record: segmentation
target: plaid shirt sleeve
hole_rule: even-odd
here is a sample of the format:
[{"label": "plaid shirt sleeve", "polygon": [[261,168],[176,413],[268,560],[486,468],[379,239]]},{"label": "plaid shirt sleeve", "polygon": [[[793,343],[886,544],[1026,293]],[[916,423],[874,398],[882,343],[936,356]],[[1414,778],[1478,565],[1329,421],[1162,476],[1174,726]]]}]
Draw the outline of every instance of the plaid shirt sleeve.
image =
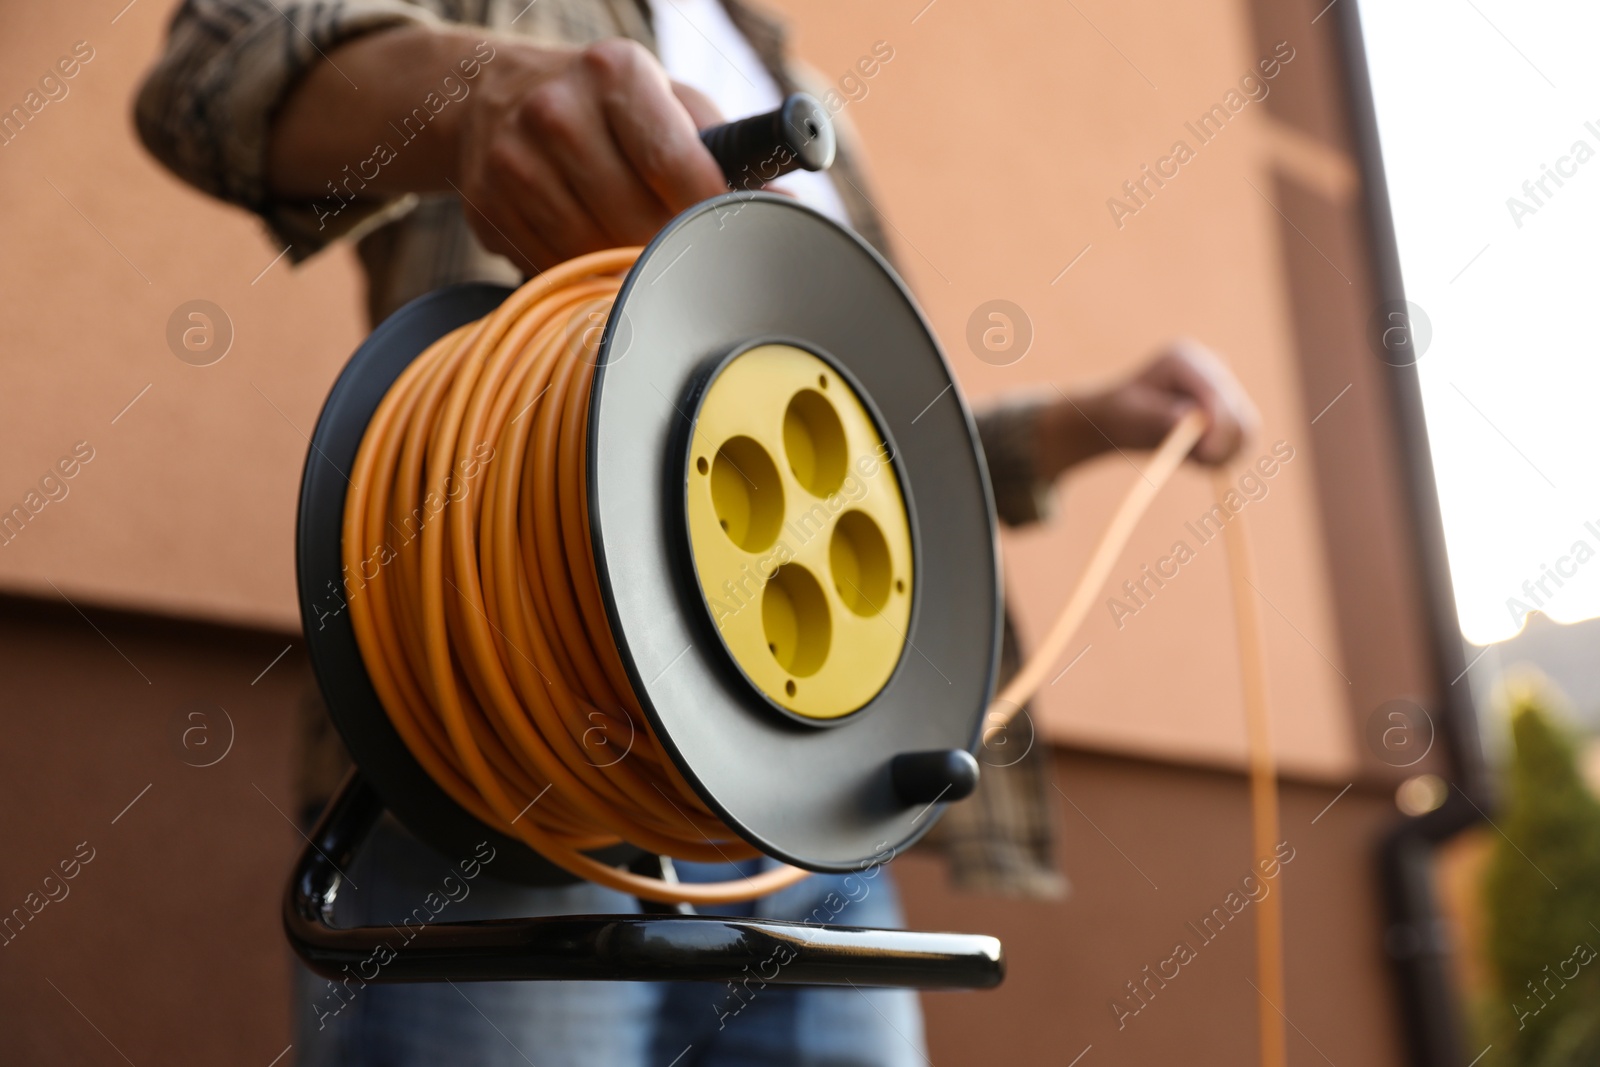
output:
[{"label": "plaid shirt sleeve", "polygon": [[1053,399],[1049,393],[1024,393],[1010,396],[974,415],[987,464],[999,519],[1008,526],[1023,526],[1050,518],[1054,512],[1054,490],[1052,482],[1042,477],[1037,469],[1035,443],[1038,418]]},{"label": "plaid shirt sleeve", "polygon": [[135,122],[146,148],[176,175],[205,192],[259,214],[297,262],[363,225],[370,227],[406,210],[410,198],[359,203],[320,223],[310,204],[275,199],[266,180],[270,127],[281,105],[307,71],[340,45],[364,34],[404,24],[437,21],[437,16],[421,4],[400,0],[185,0],[172,19],[165,50],[143,82],[135,106]]}]

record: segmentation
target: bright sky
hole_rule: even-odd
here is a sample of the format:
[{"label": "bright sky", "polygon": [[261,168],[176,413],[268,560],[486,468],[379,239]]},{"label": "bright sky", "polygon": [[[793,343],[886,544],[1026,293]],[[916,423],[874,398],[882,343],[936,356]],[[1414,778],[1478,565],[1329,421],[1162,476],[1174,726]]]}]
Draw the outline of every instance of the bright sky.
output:
[{"label": "bright sky", "polygon": [[[1434,340],[1418,364],[1463,635],[1481,645],[1518,632],[1508,599],[1540,607],[1523,588],[1528,581],[1552,618],[1569,623],[1600,615],[1600,264],[1600,67],[1592,54],[1600,35],[1600,5],[1572,0],[1368,0],[1361,7],[1407,296],[1431,317]],[[1547,178],[1537,205],[1521,187],[1560,165],[1562,186]],[[1535,210],[1516,223],[1506,201],[1513,196]],[[1594,158],[1568,160],[1581,140]],[[1558,587],[1545,569],[1567,571]]]}]

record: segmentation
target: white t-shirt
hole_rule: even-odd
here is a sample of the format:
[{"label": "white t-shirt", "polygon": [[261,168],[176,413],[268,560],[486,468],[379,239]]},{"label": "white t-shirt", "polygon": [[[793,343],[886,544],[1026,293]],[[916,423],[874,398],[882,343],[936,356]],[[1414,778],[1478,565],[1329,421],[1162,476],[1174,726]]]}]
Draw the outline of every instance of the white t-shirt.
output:
[{"label": "white t-shirt", "polygon": [[[729,120],[774,110],[782,103],[783,94],[755,51],[734,25],[720,0],[650,0],[659,57],[670,77],[707,95]],[[812,208],[848,226],[847,211],[831,179],[825,173],[797,171],[768,184],[788,191]]]}]

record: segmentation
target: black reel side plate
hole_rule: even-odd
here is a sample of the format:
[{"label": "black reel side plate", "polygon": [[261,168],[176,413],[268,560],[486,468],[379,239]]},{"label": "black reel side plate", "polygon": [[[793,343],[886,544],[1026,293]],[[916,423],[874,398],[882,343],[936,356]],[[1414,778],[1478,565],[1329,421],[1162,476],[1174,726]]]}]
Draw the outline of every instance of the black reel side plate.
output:
[{"label": "black reel side plate", "polygon": [[[889,761],[900,752],[976,747],[1000,652],[999,582],[993,504],[972,421],[930,327],[893,271],[861,238],[791,199],[767,194],[733,194],[690,208],[657,236],[629,274],[609,320],[591,401],[589,469],[590,524],[603,598],[634,689],[661,740],[697,791],[728,825],[769,855],[815,870],[848,870],[910,844],[936,821],[933,805],[905,803],[892,786]],[[831,355],[868,398],[898,454],[894,466],[912,514],[917,556],[908,644],[890,681],[868,705],[828,730],[801,725],[774,711],[734,668],[705,612],[682,536],[682,445],[697,386],[721,357],[747,340],[790,337]]]}]

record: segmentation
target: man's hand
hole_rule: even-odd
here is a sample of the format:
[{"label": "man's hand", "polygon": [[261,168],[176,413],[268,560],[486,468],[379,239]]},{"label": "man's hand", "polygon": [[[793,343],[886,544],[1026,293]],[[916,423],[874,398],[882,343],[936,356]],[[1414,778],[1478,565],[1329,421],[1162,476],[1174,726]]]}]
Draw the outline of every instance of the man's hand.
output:
[{"label": "man's hand", "polygon": [[1132,377],[1101,390],[1065,397],[1050,408],[1040,422],[1040,469],[1051,477],[1077,463],[1112,448],[1142,449],[1155,447],[1187,412],[1198,407],[1206,416],[1207,428],[1191,454],[1192,459],[1208,465],[1221,465],[1233,459],[1253,435],[1260,421],[1257,411],[1231,372],[1210,350],[1190,340],[1171,343]]},{"label": "man's hand", "polygon": [[525,268],[543,268],[584,253],[606,248],[647,243],[677,212],[727,189],[719,167],[698,138],[698,128],[721,121],[715,107],[697,92],[671,82],[657,60],[642,46],[626,39],[610,39],[573,53],[503,45],[500,61],[486,66],[476,93],[468,99],[457,141],[456,179],[478,238],[491,250],[505,254]]},{"label": "man's hand", "polygon": [[[395,154],[375,175],[364,174],[360,195],[373,199],[409,192],[459,191],[470,223],[484,245],[532,271],[599,249],[646,243],[673,215],[727,189],[719,167],[698,138],[698,129],[723,120],[712,103],[693,89],[673,83],[648,49],[627,39],[604,40],[582,50],[548,48],[510,38],[491,37],[492,59],[470,63],[476,76],[463,79],[458,64],[482,53],[483,33],[409,25],[356,38],[308,73],[274,121],[269,153],[269,182],[281,198],[325,198],[355,162],[372,156],[374,143],[390,143]],[[397,137],[397,126],[446,75],[465,87],[414,140]]]}]

